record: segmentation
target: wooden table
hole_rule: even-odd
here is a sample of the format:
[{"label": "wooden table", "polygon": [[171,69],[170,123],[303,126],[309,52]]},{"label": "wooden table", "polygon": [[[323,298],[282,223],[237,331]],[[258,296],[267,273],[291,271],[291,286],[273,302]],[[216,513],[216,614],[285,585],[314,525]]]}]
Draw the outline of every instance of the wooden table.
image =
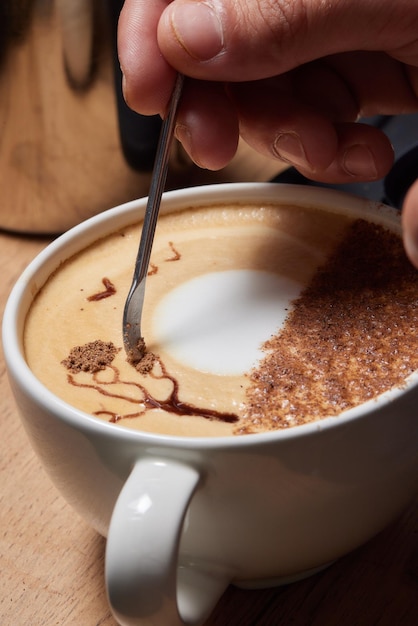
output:
[{"label": "wooden table", "polygon": [[[60,496],[46,475],[31,448],[21,425],[7,381],[4,363],[0,360],[0,400],[1,404],[0,457],[0,626],[116,626],[107,603],[103,576],[105,540],[88,527]],[[323,572],[301,582],[284,587],[258,591],[244,591],[233,588],[227,590],[205,626],[415,626],[418,622],[418,497],[398,520],[377,537]],[[0,306],[2,311],[11,286],[25,265],[48,243],[47,239],[0,234]]]}]

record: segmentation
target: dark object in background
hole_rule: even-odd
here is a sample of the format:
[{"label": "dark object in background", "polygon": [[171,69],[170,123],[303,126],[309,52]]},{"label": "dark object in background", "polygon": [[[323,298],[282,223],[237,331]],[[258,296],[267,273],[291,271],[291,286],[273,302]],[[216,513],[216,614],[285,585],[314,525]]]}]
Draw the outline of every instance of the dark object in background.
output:
[{"label": "dark object in background", "polygon": [[386,203],[396,207],[401,208],[406,194],[409,188],[418,177],[418,143],[413,147],[406,150],[397,160],[389,173],[384,180],[385,198]]},{"label": "dark object in background", "polygon": [[121,147],[127,163],[134,169],[140,171],[152,171],[162,121],[160,116],[144,116],[136,113],[127,106],[122,93],[122,75],[118,59],[117,46],[117,24],[124,0],[108,0],[110,19],[112,24],[114,69],[115,77],[115,89]]}]

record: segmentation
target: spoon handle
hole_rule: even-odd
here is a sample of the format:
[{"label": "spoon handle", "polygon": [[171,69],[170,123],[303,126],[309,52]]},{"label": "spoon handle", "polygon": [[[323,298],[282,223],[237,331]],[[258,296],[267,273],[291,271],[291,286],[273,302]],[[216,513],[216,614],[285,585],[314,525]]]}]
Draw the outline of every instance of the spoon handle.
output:
[{"label": "spoon handle", "polygon": [[171,98],[167,117],[163,121],[156,154],[143,226],[134,271],[132,284],[126,300],[123,317],[123,340],[129,361],[136,363],[143,357],[143,341],[141,331],[141,320],[145,291],[145,285],[154,237],[162,196],[167,178],[168,164],[178,107],[183,87],[184,78],[183,74],[178,74]]}]

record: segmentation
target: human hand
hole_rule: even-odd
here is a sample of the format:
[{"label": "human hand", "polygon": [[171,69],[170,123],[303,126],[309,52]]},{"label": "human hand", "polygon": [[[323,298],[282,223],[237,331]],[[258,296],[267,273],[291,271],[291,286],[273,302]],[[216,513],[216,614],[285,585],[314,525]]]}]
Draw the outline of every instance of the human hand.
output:
[{"label": "human hand", "polygon": [[[293,165],[306,177],[322,182],[341,183],[375,180],[385,175],[392,165],[393,152],[388,140],[378,129],[354,122],[361,116],[418,112],[418,3],[414,0],[328,0],[215,0],[126,0],[121,14],[119,30],[119,54],[124,77],[124,91],[128,104],[139,113],[164,115],[173,85],[176,69],[191,78],[187,81],[175,133],[196,164],[211,170],[225,166],[235,153],[239,134],[260,153]],[[404,225],[411,236],[407,250],[418,265],[418,252],[414,257],[411,244],[418,239],[418,198],[418,190],[411,190],[405,205]]]}]

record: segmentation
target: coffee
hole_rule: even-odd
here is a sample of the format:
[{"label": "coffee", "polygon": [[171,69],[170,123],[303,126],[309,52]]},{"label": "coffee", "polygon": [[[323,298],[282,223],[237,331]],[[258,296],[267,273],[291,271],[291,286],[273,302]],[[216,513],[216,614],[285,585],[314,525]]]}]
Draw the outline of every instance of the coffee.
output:
[{"label": "coffee", "polygon": [[400,236],[373,224],[322,210],[290,206],[220,205],[180,211],[160,217],[152,253],[141,326],[150,356],[140,372],[127,362],[122,339],[122,312],[131,280],[141,226],[133,225],[95,243],[61,265],[38,293],[26,320],[24,343],[28,364],[44,385],[74,407],[118,425],[147,431],[185,436],[219,436],[286,428],[341,413],[400,384],[418,367],[417,314],[418,276],[404,255]]}]

